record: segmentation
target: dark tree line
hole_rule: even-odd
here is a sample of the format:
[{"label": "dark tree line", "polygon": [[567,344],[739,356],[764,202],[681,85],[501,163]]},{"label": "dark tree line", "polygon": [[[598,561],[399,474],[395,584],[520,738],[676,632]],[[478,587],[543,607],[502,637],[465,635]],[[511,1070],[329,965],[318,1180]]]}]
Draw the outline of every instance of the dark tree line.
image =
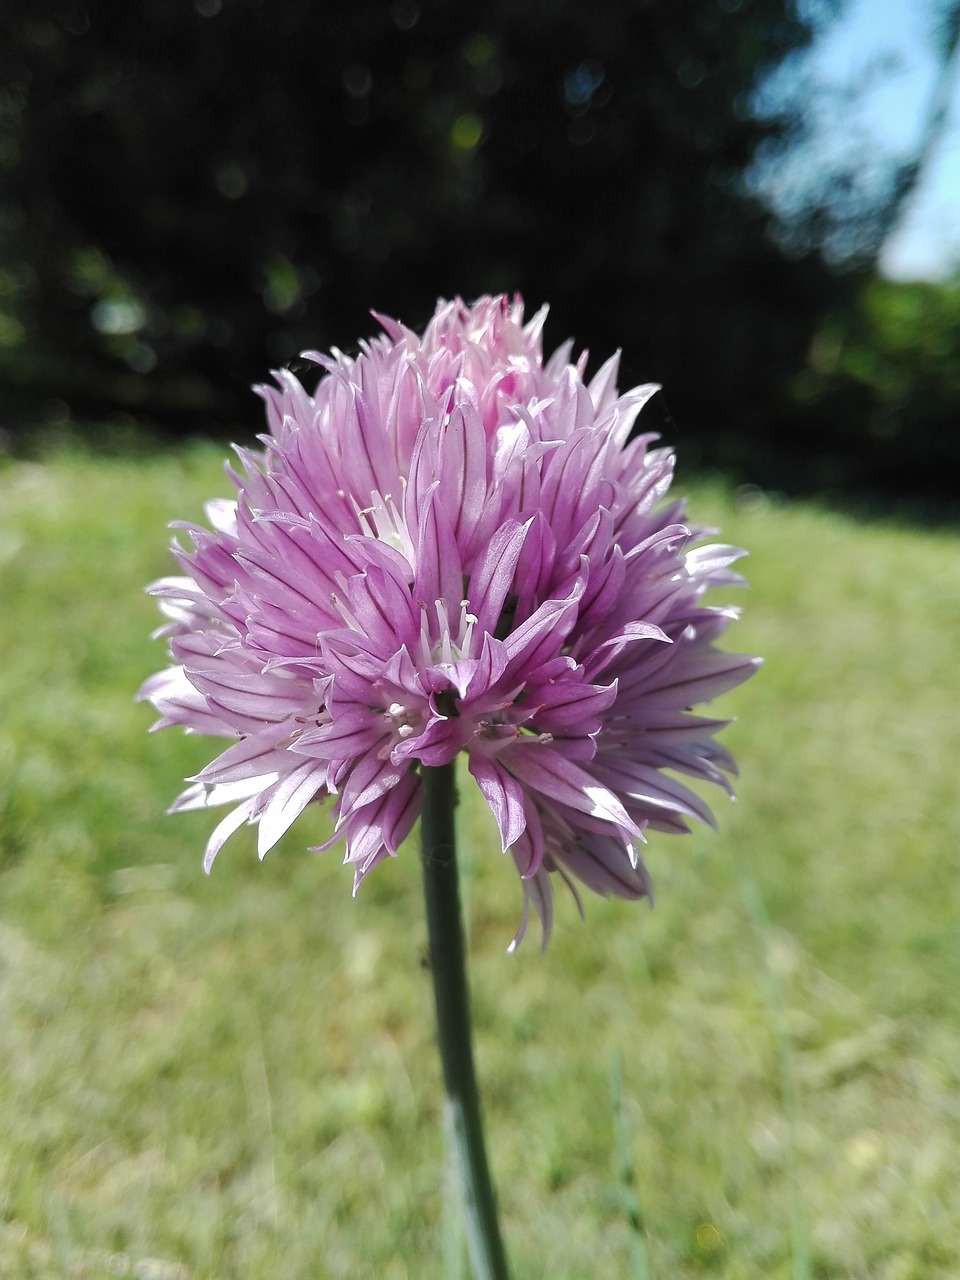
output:
[{"label": "dark tree line", "polygon": [[766,236],[768,212],[744,194],[742,175],[761,141],[786,134],[790,121],[755,119],[749,103],[759,75],[810,40],[787,0],[493,0],[481,8],[438,0],[324,0],[5,0],[0,58],[0,381],[27,424],[51,404],[89,418],[123,410],[178,431],[258,429],[258,407],[246,387],[305,347],[345,346],[371,331],[371,306],[418,326],[432,311],[436,297],[520,289],[531,307],[552,303],[548,341],[573,335],[599,357],[622,346],[626,378],[662,381],[673,420],[664,430],[698,446],[701,458],[776,477],[832,448],[829,423],[790,393],[824,314],[848,304],[856,280],[831,274],[813,251],[791,259]]}]

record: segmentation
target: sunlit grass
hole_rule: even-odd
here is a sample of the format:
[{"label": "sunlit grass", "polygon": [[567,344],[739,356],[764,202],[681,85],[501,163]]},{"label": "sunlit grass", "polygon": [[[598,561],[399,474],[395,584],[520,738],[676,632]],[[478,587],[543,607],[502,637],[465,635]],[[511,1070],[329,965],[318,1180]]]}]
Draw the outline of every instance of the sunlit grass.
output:
[{"label": "sunlit grass", "polygon": [[[461,808],[479,1066],[504,1226],[517,1277],[627,1276],[637,1243],[625,1205],[617,1130],[627,1139],[650,1279],[796,1277],[838,1280],[945,1280],[960,1273],[960,991],[957,647],[960,634],[960,539],[855,523],[808,508],[734,502],[717,486],[696,486],[693,510],[751,549],[744,617],[730,641],[768,658],[760,674],[721,705],[739,719],[726,733],[743,769],[737,804],[717,803],[721,832],[652,840],[648,852],[658,907],[588,900],[584,925],[565,901],[545,957],[532,936],[514,958],[504,954],[519,917],[520,889],[469,786]],[[64,455],[0,471],[0,1276],[217,1280],[439,1276],[446,1232],[439,1082],[415,846],[371,876],[355,900],[337,853],[305,853],[327,828],[323,813],[307,815],[261,867],[245,831],[228,844],[209,880],[199,870],[210,815],[162,815],[183,777],[209,758],[210,744],[174,732],[148,737],[150,711],[131,702],[136,685],[163,661],[143,583],[169,570],[164,522],[199,517],[203,498],[228,492],[217,450],[197,446],[140,461]],[[615,1108],[609,1081],[619,1061],[623,1094]]]}]

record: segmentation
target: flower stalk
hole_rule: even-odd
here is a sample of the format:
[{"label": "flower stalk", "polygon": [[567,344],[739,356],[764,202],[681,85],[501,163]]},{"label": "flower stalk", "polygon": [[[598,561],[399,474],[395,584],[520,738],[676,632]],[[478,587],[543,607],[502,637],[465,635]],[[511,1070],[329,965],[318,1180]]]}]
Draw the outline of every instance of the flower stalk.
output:
[{"label": "flower stalk", "polygon": [[474,1280],[508,1280],[508,1270],[497,1217],[495,1197],[486,1157],[479,1097],[473,1058],[468,986],[457,868],[454,812],[456,803],[455,763],[422,768],[423,802],[421,817],[421,841],[424,891],[430,955],[443,1074],[450,1115],[455,1160],[466,1221],[467,1240]]}]

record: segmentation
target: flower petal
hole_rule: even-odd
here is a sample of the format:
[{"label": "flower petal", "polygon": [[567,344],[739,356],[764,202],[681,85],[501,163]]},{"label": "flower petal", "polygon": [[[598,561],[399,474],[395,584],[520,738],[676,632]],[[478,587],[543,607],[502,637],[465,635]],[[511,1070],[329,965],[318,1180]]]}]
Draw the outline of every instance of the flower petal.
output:
[{"label": "flower petal", "polygon": [[507,771],[499,766],[495,759],[473,752],[469,756],[469,768],[490,808],[497,823],[504,853],[519,840],[527,825],[522,787]]},{"label": "flower petal", "polygon": [[614,824],[635,835],[640,835],[640,829],[635,825],[614,793],[600,783],[590,774],[542,743],[527,740],[511,744],[500,753],[500,759],[506,768],[527,787],[574,810]]},{"label": "flower petal", "polygon": [[261,860],[283,835],[311,801],[327,790],[327,771],[325,766],[306,762],[280,779],[268,793],[259,821],[258,838],[258,854]]},{"label": "flower petal", "polygon": [[[420,516],[420,533],[417,546],[417,561],[413,589],[416,600],[428,603],[443,599],[452,613],[464,596],[463,575],[460,558],[450,521],[442,507],[438,492],[439,486],[434,484],[425,498]],[[427,611],[432,624],[432,611]]]},{"label": "flower petal", "polygon": [[228,838],[246,822],[251,821],[256,804],[256,798],[251,798],[232,811],[217,824],[208,840],[203,857],[203,869],[205,873],[209,874],[216,856]]}]

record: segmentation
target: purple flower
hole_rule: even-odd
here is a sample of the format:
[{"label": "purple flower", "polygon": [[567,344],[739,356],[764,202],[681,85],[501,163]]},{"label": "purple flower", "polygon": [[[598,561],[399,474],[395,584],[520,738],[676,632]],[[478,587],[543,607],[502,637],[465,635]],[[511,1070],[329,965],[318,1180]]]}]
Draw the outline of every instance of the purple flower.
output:
[{"label": "purple flower", "polygon": [[743,552],[730,546],[694,544],[705,531],[685,525],[683,501],[667,502],[674,457],[631,430],[654,385],[617,395],[615,355],[585,384],[585,356],[569,364],[570,342],[543,363],[540,337],[546,309],[524,325],[522,302],[501,297],[441,304],[422,337],[380,316],[385,335],[362,345],[359,356],[307,354],[324,371],[312,396],[287,370],[260,389],[270,428],[261,453],[238,448],[237,500],[208,504],[209,529],[188,525],[191,548],[173,547],[184,575],[156,582],[174,666],[148,679],[139,693],[161,712],[158,724],[229,738],[229,745],[175,802],[174,810],[232,804],[206,845],[206,870],[229,835],[245,822],[258,824],[261,858],[311,802],[331,795],[336,824],[358,884],[374,865],[395,853],[416,822],[421,802],[420,765],[438,766],[463,753],[521,875],[525,908],[513,946],[523,937],[531,901],[548,939],[552,917],[551,874],[621,898],[650,896],[650,880],[635,846],[645,829],[686,832],[689,817],[713,822],[708,806],[676,774],[725,785],[735,763],[713,736],[726,722],[691,713],[691,707],[747,679],[759,660],[718,650],[713,644],[737,611],[701,603],[706,588],[742,582],[729,566]]}]

